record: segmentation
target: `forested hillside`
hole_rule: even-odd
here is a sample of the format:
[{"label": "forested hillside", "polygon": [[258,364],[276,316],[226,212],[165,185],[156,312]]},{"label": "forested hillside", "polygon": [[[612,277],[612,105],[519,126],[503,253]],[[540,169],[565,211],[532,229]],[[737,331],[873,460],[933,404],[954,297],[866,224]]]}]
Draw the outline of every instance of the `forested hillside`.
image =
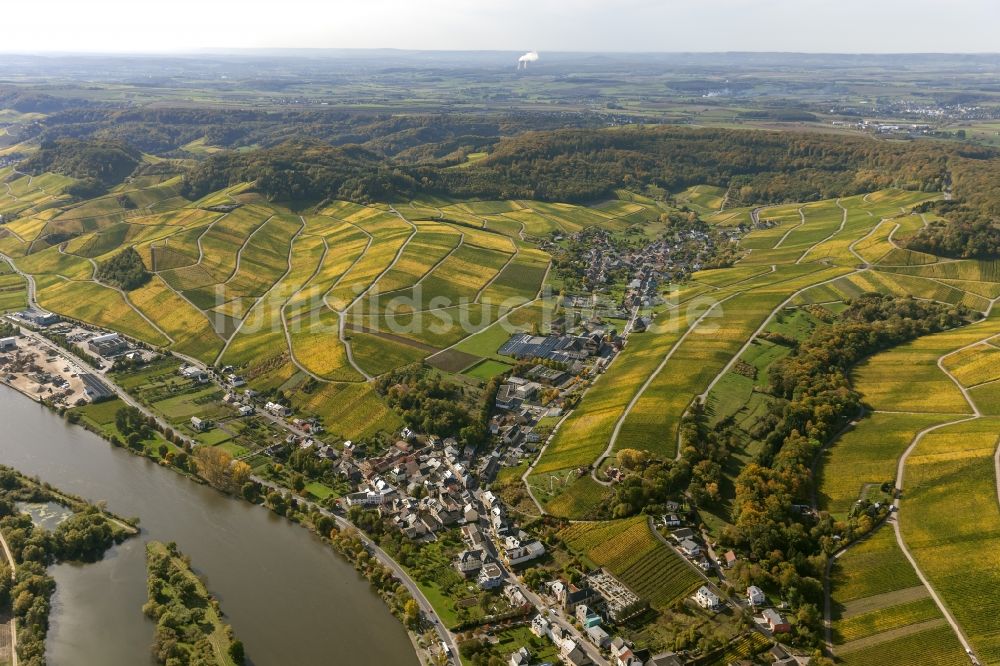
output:
[{"label": "forested hillside", "polygon": [[[202,139],[206,145],[224,148],[272,147],[291,140],[318,139],[334,145],[359,144],[378,154],[409,162],[426,161],[452,156],[456,160],[467,151],[485,149],[504,137],[532,130],[549,130],[561,127],[601,127],[606,121],[598,114],[568,113],[558,114],[525,112],[490,115],[464,114],[427,114],[401,115],[330,110],[263,111],[244,109],[182,108],[148,108],[114,109],[86,107],[76,108],[51,107],[57,111],[46,120],[40,139],[81,138],[124,141],[146,152],[161,155],[183,155],[185,145]],[[33,108],[43,102],[29,105],[18,97],[11,102]],[[0,92],[0,103],[6,98]]]},{"label": "forested hillside", "polygon": [[119,183],[132,173],[142,160],[142,155],[138,150],[124,143],[116,141],[60,139],[42,143],[37,151],[28,159],[20,163],[19,168],[23,172],[36,175],[46,172],[55,172],[86,181],[95,181],[104,186],[108,186]]},{"label": "forested hillside", "polygon": [[[955,151],[937,144],[880,142],[867,139],[789,133],[662,127],[642,127],[598,131],[574,130],[529,133],[501,141],[489,157],[464,169],[399,166],[391,170],[397,195],[406,197],[411,190],[462,197],[517,198],[578,202],[607,197],[615,188],[654,185],[671,191],[701,183],[733,188],[740,202],[747,204],[816,199],[867,192],[891,185],[907,189],[940,190],[947,184],[949,162]],[[207,192],[226,178],[232,183],[260,173],[266,179],[257,186],[267,196],[282,200],[298,193],[319,198],[331,194],[324,172],[344,168],[375,172],[383,165],[372,152],[332,148],[315,142],[304,149],[302,144],[286,144],[272,149],[244,154],[212,156],[192,172],[187,180],[193,193]],[[385,194],[386,180],[376,178],[357,193],[370,199]],[[996,158],[994,150],[978,149],[965,153],[966,158],[982,161]],[[303,168],[294,180],[273,176],[294,166]]]},{"label": "forested hillside", "polygon": [[610,196],[618,188],[641,190],[651,186],[670,192],[703,183],[728,188],[730,205],[757,205],[849,196],[892,186],[910,190],[941,191],[953,186],[955,199],[941,210],[946,222],[933,225],[912,239],[912,247],[954,257],[991,256],[1000,248],[1000,193],[990,184],[1000,172],[1000,157],[995,150],[922,142],[887,142],[862,137],[714,129],[695,129],[660,126],[528,133],[501,141],[488,158],[461,169],[393,164],[373,152],[356,147],[334,147],[318,142],[295,142],[247,153],[226,153],[208,158],[187,174],[186,195],[194,198],[235,183],[256,180],[256,189],[273,200],[341,198],[361,202],[390,198],[408,199],[418,193],[461,197],[583,202]]}]

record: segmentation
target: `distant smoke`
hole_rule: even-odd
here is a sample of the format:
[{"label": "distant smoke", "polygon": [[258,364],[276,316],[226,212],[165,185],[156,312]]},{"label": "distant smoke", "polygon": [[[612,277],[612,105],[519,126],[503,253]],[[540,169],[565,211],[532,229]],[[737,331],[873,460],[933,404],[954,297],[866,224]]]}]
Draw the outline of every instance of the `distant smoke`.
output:
[{"label": "distant smoke", "polygon": [[530,51],[519,57],[518,62],[517,68],[519,69],[523,68],[526,69],[529,62],[534,62],[538,60],[540,55],[535,51]]}]

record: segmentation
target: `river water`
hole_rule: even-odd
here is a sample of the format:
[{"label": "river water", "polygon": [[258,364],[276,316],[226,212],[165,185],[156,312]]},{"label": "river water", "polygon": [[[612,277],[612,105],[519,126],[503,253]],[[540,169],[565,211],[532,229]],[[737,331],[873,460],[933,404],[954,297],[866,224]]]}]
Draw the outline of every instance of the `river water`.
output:
[{"label": "river water", "polygon": [[52,567],[56,584],[46,656],[51,666],[149,666],[154,626],[140,612],[146,599],[144,541],[176,541],[215,595],[255,666],[303,666],[356,663],[412,666],[418,663],[405,631],[366,582],[354,569],[311,533],[263,509],[224,496],[144,459],[115,448],[95,435],[67,422],[7,387],[0,384],[0,462],[92,501],[107,500],[108,509],[124,517],[139,516],[142,534],[111,550],[101,562],[82,566],[67,564]]}]

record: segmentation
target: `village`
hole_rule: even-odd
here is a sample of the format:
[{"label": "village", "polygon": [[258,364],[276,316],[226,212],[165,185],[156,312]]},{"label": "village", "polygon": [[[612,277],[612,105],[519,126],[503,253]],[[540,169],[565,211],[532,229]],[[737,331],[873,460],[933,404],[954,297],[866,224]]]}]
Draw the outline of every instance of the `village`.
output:
[{"label": "village", "polygon": [[[701,266],[681,249],[687,241],[708,242],[698,230],[688,230],[680,244],[661,240],[621,251],[608,235],[593,236],[583,283],[593,288],[590,295],[562,294],[560,312],[546,333],[514,333],[496,352],[516,364],[502,379],[491,405],[486,448],[405,428],[380,443],[350,441],[327,435],[324,424],[314,417],[298,416],[279,394],[259,394],[234,367],[204,367],[198,362],[152,351],[117,333],[94,329],[33,308],[8,317],[28,334],[0,339],[0,371],[15,388],[66,408],[115,398],[115,381],[142,376],[144,383],[137,386],[139,400],[172,427],[178,447],[219,446],[252,467],[255,480],[290,487],[340,515],[373,514],[402,540],[444,549],[459,583],[454,586],[459,603],[480,593],[480,615],[467,616],[473,633],[488,641],[494,626],[523,626],[550,647],[535,654],[525,646],[506,656],[512,666],[551,663],[552,658],[572,665],[667,666],[684,663],[684,656],[670,651],[653,654],[618,634],[618,627],[649,610],[648,602],[601,566],[572,581],[551,569],[551,548],[522,525],[500,496],[490,488],[501,469],[518,466],[535,456],[549,434],[545,425],[559,419],[623,349],[631,334],[642,334],[652,323],[655,309],[663,304],[663,284]],[[728,603],[708,577],[714,570],[722,581],[732,553],[720,562],[686,519],[680,504],[673,503],[660,522],[674,549],[707,577],[688,602],[706,613],[720,613]],[[787,620],[768,606],[762,590],[750,588],[744,607],[761,611],[756,623],[761,632],[771,636],[789,630]],[[530,586],[523,575],[530,569],[548,578]],[[72,360],[76,354],[97,370],[95,374]]]}]

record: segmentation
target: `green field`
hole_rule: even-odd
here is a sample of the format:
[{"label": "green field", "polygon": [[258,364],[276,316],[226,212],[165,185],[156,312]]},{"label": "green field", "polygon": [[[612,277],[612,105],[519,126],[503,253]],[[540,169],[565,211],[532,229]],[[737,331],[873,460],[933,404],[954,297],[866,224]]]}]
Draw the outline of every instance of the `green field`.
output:
[{"label": "green field", "polygon": [[510,370],[514,366],[504,363],[488,359],[478,363],[462,373],[468,376],[485,381]]}]

